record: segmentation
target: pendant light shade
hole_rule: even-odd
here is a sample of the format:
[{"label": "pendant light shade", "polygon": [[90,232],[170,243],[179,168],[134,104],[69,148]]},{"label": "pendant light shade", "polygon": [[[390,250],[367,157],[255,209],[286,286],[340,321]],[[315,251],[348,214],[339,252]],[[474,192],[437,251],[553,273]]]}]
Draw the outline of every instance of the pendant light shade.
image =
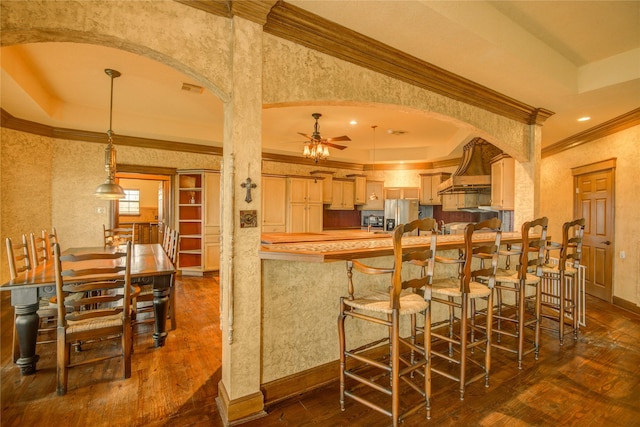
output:
[{"label": "pendant light shade", "polygon": [[[375,174],[375,156],[376,154],[375,149],[376,151],[375,142],[375,131],[378,125],[374,125],[370,127],[372,127],[373,131],[373,171]],[[373,201],[378,200],[378,196],[375,193],[375,191],[372,191],[371,195],[369,196],[369,200]]]},{"label": "pendant light shade", "polygon": [[116,151],[113,145],[112,116],[113,104],[113,79],[118,77],[122,74],[115,70],[109,69],[105,69],[105,73],[111,78],[111,85],[109,117],[109,129],[107,132],[108,140],[108,144],[105,150],[104,166],[106,173],[106,178],[105,182],[97,187],[94,195],[100,199],[115,200],[120,199],[125,197],[125,193],[121,186],[115,183],[116,163]]}]

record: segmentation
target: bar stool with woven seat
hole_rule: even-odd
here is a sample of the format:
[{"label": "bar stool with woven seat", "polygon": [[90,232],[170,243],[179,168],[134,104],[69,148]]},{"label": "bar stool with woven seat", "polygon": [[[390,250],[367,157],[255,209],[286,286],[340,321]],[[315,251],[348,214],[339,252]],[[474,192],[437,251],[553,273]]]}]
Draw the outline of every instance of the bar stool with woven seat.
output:
[{"label": "bar stool with woven seat", "polygon": [[[515,269],[498,268],[495,277],[493,319],[492,332],[495,336],[492,340],[492,347],[515,353],[517,357],[518,368],[522,370],[522,357],[534,351],[536,361],[539,353],[540,317],[540,284],[542,273],[542,266],[544,262],[548,219],[542,217],[535,220],[523,223],[521,229],[522,243],[509,251],[503,252],[507,257],[518,256],[518,264]],[[513,299],[507,302],[503,293],[513,293]],[[532,330],[532,338],[528,339],[525,335],[526,330]],[[533,307],[527,312],[527,302]],[[527,349],[523,348],[526,342],[530,345]],[[532,290],[527,293],[527,288]]]},{"label": "bar stool with woven seat", "polygon": [[[464,249],[460,249],[458,258],[448,258],[437,255],[435,259],[436,269],[448,264],[457,270],[452,277],[432,279],[432,285],[425,288],[425,298],[428,304],[426,312],[426,326],[424,340],[429,365],[427,383],[428,418],[430,414],[432,390],[431,385],[433,372],[458,383],[460,399],[464,399],[465,387],[476,380],[484,378],[486,387],[488,386],[490,367],[492,311],[486,310],[486,323],[484,327],[475,327],[469,320],[471,299],[487,298],[489,307],[492,307],[492,289],[494,285],[501,237],[500,220],[494,218],[480,223],[468,224],[464,232]],[[446,306],[449,312],[448,318],[440,322],[432,323],[432,315],[436,303]],[[488,286],[478,281],[478,277],[486,277]],[[434,270],[434,277],[440,276]],[[468,365],[476,370],[468,369]],[[439,327],[445,327],[442,332]]]},{"label": "bar stool with woven seat", "polygon": [[[547,261],[542,268],[543,278],[541,296],[541,320],[547,319],[558,324],[557,328],[545,324],[541,324],[542,329],[554,331],[558,333],[560,345],[564,344],[565,326],[570,326],[575,341],[578,337],[579,328],[578,309],[578,269],[580,265],[585,224],[585,218],[581,218],[564,223],[562,229],[562,243],[548,242],[546,257]],[[550,263],[550,253],[559,252],[557,263]]]},{"label": "bar stool with woven seat", "polygon": [[[351,398],[392,418],[393,427],[397,425],[403,418],[426,406],[426,374],[428,370],[424,349],[415,343],[415,329],[409,337],[400,337],[400,317],[409,316],[414,324],[416,315],[426,309],[427,304],[423,297],[415,291],[426,286],[431,276],[436,239],[436,222],[431,217],[395,227],[393,234],[394,266],[389,268],[372,267],[355,260],[347,261],[348,281],[348,296],[340,298],[340,314],[338,318],[338,327],[340,350],[340,409],[345,410],[345,397]],[[345,321],[348,317],[384,327],[384,337],[352,349],[347,347],[345,332]],[[426,245],[418,248],[403,248],[402,235],[417,229],[431,233]],[[372,290],[376,275],[391,275],[391,284],[383,291]],[[388,395],[391,401],[385,406],[375,403],[370,397],[377,392]],[[354,275],[359,279],[367,276],[368,287],[364,282],[358,284],[371,290],[356,295]],[[376,347],[386,342],[390,345],[383,347],[384,358],[375,357]],[[407,385],[402,389],[416,391],[416,398],[403,392],[402,403],[400,397],[401,385]]]}]

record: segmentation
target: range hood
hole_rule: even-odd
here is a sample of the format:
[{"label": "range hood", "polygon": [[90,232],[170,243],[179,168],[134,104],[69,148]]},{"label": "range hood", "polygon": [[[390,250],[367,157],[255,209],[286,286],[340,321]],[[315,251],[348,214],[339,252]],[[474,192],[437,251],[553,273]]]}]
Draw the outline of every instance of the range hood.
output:
[{"label": "range hood", "polygon": [[476,137],[464,146],[462,160],[456,171],[452,174],[450,178],[444,181],[438,186],[438,195],[466,193],[477,193],[490,191],[491,185],[491,159],[496,156],[502,153],[502,151],[485,140],[479,137]]}]

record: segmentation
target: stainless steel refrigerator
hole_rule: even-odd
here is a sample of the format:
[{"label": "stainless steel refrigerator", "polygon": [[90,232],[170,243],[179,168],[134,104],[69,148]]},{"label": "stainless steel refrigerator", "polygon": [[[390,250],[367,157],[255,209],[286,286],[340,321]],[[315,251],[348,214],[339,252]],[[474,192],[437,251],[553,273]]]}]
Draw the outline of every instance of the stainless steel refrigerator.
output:
[{"label": "stainless steel refrigerator", "polygon": [[419,218],[419,204],[418,200],[396,199],[385,199],[384,222],[385,231],[392,231],[398,225],[407,223]]}]

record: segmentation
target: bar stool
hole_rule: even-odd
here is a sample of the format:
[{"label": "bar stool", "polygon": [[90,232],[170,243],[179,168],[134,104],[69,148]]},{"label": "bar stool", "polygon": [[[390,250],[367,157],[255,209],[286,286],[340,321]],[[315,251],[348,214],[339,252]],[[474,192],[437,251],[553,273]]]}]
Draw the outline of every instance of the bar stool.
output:
[{"label": "bar stool", "polygon": [[[582,255],[582,247],[585,224],[585,218],[580,218],[563,224],[562,243],[548,242],[546,257],[547,262],[542,266],[543,280],[541,295],[541,318],[559,324],[557,328],[541,324],[542,329],[557,332],[562,346],[567,324],[571,328],[568,332],[573,331],[574,341],[578,338],[579,327],[578,318],[578,271]],[[557,264],[550,262],[550,253],[559,251]]]},{"label": "bar stool", "polygon": [[[415,325],[415,316],[427,308],[425,298],[415,291],[425,287],[431,279],[436,240],[436,221],[431,217],[395,227],[393,232],[394,266],[390,268],[371,267],[356,260],[347,261],[348,287],[348,296],[340,298],[340,314],[338,318],[338,327],[340,351],[340,407],[345,410],[345,396],[353,399],[392,418],[393,426],[397,426],[402,419],[426,406],[426,381],[428,369],[424,348],[416,345],[414,327],[409,337],[400,337],[400,317],[411,316],[411,325]],[[348,350],[345,333],[345,321],[348,317],[384,327],[384,337]],[[417,229],[431,233],[428,247],[403,249],[402,239],[403,235]],[[390,405],[382,406],[370,399],[372,389],[391,397]],[[375,291],[375,285],[383,282],[373,276],[391,275],[391,284],[384,284],[384,290]],[[354,275],[359,279],[367,276],[367,283],[358,283],[358,289],[367,288],[366,292],[356,295]],[[383,346],[384,358],[376,357],[384,342],[389,342],[389,347]],[[401,384],[408,386],[403,388],[402,409],[400,405]],[[417,400],[406,392],[411,390],[417,393]],[[360,338],[355,335],[350,341]],[[352,327],[362,327],[361,323]]]},{"label": "bar stool", "polygon": [[[521,245],[514,247],[509,251],[501,252],[509,260],[511,256],[518,256],[518,264],[515,270],[509,269],[498,269],[495,276],[493,318],[492,332],[494,336],[492,347],[515,353],[517,357],[518,368],[522,370],[522,357],[534,351],[536,361],[538,358],[539,350],[541,290],[539,284],[545,257],[546,239],[548,220],[545,216],[535,220],[523,223],[521,229],[522,241]],[[505,300],[503,293],[513,293],[513,298],[509,301]],[[525,336],[525,330],[532,330],[533,337],[528,340]],[[527,303],[532,304],[532,309],[527,313]],[[525,341],[531,346],[524,348]],[[533,238],[531,232],[540,237]],[[527,289],[533,290],[527,296]],[[502,337],[507,337],[506,343]]]},{"label": "bar stool", "polygon": [[[464,249],[460,249],[458,258],[435,257],[436,269],[440,264],[453,266],[457,271],[454,277],[433,279],[432,285],[425,288],[425,298],[428,304],[426,312],[425,348],[430,368],[427,372],[427,414],[430,419],[432,374],[435,373],[459,383],[460,400],[464,399],[465,387],[483,377],[488,388],[490,368],[492,311],[486,310],[486,323],[484,327],[477,327],[469,320],[471,300],[486,298],[488,302],[488,307],[492,307],[492,290],[494,286],[498,260],[498,250],[501,238],[501,220],[494,218],[483,222],[467,225],[464,234]],[[449,315],[445,321],[432,323],[432,315],[436,303],[448,307]],[[487,285],[478,281],[478,277],[486,277]],[[480,233],[484,234],[482,239],[477,238]]]}]

